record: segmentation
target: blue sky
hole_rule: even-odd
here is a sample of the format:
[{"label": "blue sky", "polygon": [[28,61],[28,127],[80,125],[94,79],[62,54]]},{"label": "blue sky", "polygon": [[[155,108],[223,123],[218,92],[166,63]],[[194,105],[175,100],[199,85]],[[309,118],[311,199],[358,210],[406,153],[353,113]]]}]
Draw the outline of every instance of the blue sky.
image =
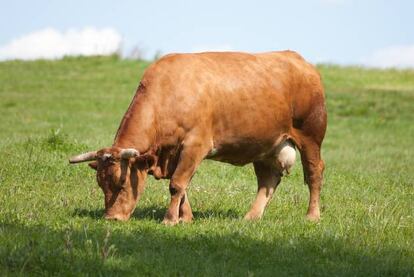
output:
[{"label": "blue sky", "polygon": [[245,1],[241,0],[235,1],[214,0],[204,1],[185,1],[181,0],[169,1],[81,1],[77,0],[69,1],[15,1],[1,1],[0,18],[0,48],[5,47],[15,39],[46,28],[52,28],[60,32],[70,30],[81,30],[86,27],[93,27],[97,29],[110,28],[121,34],[123,52],[127,55],[136,44],[143,51],[146,57],[151,58],[158,50],[163,53],[176,52],[187,52],[207,50],[235,50],[256,52],[273,50],[288,49],[296,50],[312,62],[328,62],[344,64],[362,64],[378,66],[414,66],[414,1],[356,0],[339,0]]}]

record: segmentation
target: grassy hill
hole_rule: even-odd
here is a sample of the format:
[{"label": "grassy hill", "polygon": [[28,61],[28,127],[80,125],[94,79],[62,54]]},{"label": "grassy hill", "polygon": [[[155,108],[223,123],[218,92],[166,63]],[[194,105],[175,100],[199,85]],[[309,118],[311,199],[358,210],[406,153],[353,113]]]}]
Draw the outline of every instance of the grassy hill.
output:
[{"label": "grassy hill", "polygon": [[329,117],[328,130],[322,153],[326,162],[325,183],[322,193],[322,219],[318,224],[304,220],[308,198],[308,188],[304,186],[300,162],[296,164],[291,175],[283,179],[263,219],[258,222],[246,222],[241,219],[255,197],[256,183],[252,166],[238,167],[205,160],[188,189],[196,220],[191,224],[167,227],[160,224],[169,200],[168,182],[150,179],[145,193],[130,221],[122,223],[103,220],[103,195],[96,183],[94,173],[86,165],[68,166],[67,158],[82,151],[94,150],[111,144],[119,123],[133,95],[141,76],[148,63],[123,60],[113,57],[69,58],[58,61],[4,62],[0,64],[0,274],[95,275],[232,275],[243,276],[266,275],[361,275],[414,275],[414,146],[414,71],[382,70],[319,65],[325,85]]}]

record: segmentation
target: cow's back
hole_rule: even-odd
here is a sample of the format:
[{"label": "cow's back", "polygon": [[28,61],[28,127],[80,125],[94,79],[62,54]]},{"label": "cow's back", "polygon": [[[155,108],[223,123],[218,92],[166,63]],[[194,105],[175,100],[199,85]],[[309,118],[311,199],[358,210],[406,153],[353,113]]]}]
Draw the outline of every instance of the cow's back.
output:
[{"label": "cow's back", "polygon": [[228,52],[210,52],[194,54],[172,54],[161,59],[147,70],[142,80],[146,87],[156,111],[159,138],[167,143],[172,143],[183,139],[193,132],[197,132],[202,136],[210,138],[217,153],[216,159],[226,160],[225,156],[234,156],[243,148],[243,163],[256,159],[258,155],[268,155],[281,139],[290,134],[294,121],[300,121],[309,111],[315,98],[323,98],[323,91],[317,71],[298,54],[289,51],[255,54]]}]

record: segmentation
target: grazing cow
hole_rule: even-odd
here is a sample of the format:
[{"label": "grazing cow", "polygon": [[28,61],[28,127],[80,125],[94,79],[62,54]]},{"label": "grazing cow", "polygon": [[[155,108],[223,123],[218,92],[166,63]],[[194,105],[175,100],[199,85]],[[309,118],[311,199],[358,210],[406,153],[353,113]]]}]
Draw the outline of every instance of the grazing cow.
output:
[{"label": "grazing cow", "polygon": [[144,190],[146,177],[150,174],[157,178],[170,179],[169,189],[171,196],[171,201],[163,222],[172,225],[182,221],[187,222],[192,220],[193,216],[186,189],[197,168],[204,159],[211,159],[237,165],[253,164],[258,183],[257,196],[245,219],[257,219],[261,217],[267,204],[285,172],[293,165],[297,148],[300,152],[305,182],[309,186],[310,196],[307,218],[317,221],[320,217],[319,201],[324,167],[320,152],[327,124],[323,87],[319,73],[297,53],[289,51],[254,54],[231,52],[211,52],[192,54],[170,54],[157,61],[146,70],[133,99],[121,122],[112,147],[78,155],[70,159],[71,163],[92,161],[89,165],[97,171],[97,180],[105,195],[105,219],[128,220]]}]

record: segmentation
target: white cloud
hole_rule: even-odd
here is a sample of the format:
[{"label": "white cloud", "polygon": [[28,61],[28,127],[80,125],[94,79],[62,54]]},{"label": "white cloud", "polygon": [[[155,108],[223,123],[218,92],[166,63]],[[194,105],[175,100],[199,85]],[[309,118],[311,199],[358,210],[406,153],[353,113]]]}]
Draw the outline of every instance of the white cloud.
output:
[{"label": "white cloud", "polygon": [[93,55],[110,55],[120,50],[122,39],[121,35],[115,30],[111,28],[97,29],[93,27],[87,27],[79,30],[71,29],[61,32],[52,28],[48,28],[27,34],[13,40],[7,44],[0,47],[0,60],[18,59],[31,60],[42,58],[47,59],[52,59],[61,58],[67,55],[82,55],[86,56]]},{"label": "white cloud", "polygon": [[362,62],[368,66],[381,67],[381,68],[392,67],[403,68],[414,67],[414,45],[404,45],[402,46],[392,46],[376,50],[370,56],[363,59]]}]

